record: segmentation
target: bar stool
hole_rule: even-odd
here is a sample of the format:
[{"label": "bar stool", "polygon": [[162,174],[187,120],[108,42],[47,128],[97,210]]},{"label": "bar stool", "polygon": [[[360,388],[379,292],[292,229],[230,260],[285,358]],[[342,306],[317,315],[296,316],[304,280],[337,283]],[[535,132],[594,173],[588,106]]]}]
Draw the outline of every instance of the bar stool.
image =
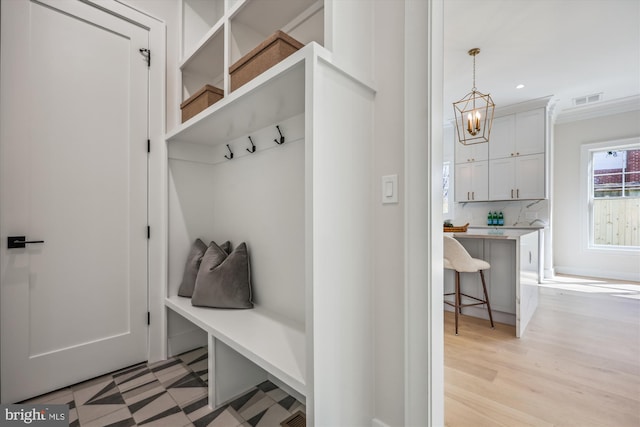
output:
[{"label": "bar stool", "polygon": [[[455,302],[443,301],[447,304],[454,307],[455,315],[455,335],[458,335],[458,315],[462,314],[460,310],[464,307],[486,304],[492,329],[494,326],[483,270],[490,269],[490,264],[484,260],[472,258],[462,244],[452,237],[444,234],[444,269],[455,270],[455,291],[451,293],[444,293],[445,296],[455,295]],[[484,295],[484,299],[477,298],[460,292],[460,272],[479,272],[482,283]],[[462,304],[461,299],[462,295],[477,302]]]}]

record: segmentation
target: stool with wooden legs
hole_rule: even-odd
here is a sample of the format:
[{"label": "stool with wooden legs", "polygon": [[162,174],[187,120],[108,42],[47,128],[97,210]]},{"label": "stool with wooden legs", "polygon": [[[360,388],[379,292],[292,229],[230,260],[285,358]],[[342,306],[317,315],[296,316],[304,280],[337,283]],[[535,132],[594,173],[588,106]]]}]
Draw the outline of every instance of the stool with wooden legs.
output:
[{"label": "stool with wooden legs", "polygon": [[[494,324],[483,271],[490,268],[490,264],[484,260],[472,258],[462,244],[452,237],[444,234],[444,269],[455,270],[455,291],[443,295],[448,296],[454,295],[454,302],[444,300],[444,303],[454,307],[455,317],[455,334],[458,335],[458,316],[462,313],[461,308],[466,307],[486,304],[489,316],[491,327],[494,328]],[[484,299],[479,298],[465,294],[460,291],[460,272],[479,272],[482,283],[484,295]],[[462,296],[475,301],[471,303],[462,304]]]}]

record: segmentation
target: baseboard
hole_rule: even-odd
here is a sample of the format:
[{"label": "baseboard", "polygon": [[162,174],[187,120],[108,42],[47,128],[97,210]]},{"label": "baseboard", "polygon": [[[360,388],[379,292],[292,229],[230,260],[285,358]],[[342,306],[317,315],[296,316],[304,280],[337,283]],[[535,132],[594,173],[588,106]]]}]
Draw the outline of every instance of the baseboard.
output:
[{"label": "baseboard", "polygon": [[570,275],[575,276],[620,280],[640,282],[640,273],[619,272],[610,270],[590,269],[560,266],[555,266],[555,273]]},{"label": "baseboard", "polygon": [[548,268],[550,269],[545,269],[543,273],[543,278],[546,279],[552,279],[555,275],[555,269],[553,268]]},{"label": "baseboard", "polygon": [[372,427],[390,427],[389,425],[383,422],[376,418],[375,417],[372,421]]}]

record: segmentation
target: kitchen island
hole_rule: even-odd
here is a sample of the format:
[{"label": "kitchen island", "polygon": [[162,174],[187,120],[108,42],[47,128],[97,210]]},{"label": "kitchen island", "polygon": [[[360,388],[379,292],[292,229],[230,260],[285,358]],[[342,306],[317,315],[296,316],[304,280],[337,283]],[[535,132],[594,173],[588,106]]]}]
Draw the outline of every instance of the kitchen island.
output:
[{"label": "kitchen island", "polygon": [[[454,237],[464,246],[472,257],[482,259],[490,263],[491,268],[485,271],[488,292],[494,320],[501,323],[515,325],[516,337],[522,337],[526,328],[538,305],[538,288],[542,275],[542,266],[543,230],[536,228],[497,228],[470,228],[465,232],[444,233]],[[461,291],[470,295],[482,297],[482,287],[478,273],[461,273]],[[481,306],[463,308],[463,314],[488,319],[487,309]],[[454,288],[454,271],[445,269],[444,280],[444,293],[452,292]],[[453,309],[445,305],[445,309]]]}]

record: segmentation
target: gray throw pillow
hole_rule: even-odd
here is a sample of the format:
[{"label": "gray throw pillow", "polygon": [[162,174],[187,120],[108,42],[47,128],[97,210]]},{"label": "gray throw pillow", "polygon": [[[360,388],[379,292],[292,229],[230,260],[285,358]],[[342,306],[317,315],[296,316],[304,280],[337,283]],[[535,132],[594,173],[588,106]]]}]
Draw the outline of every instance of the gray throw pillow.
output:
[{"label": "gray throw pillow", "polygon": [[186,262],[182,281],[179,288],[178,293],[179,296],[187,297],[191,297],[194,288],[197,275],[202,259],[208,247],[200,239],[196,239],[192,246]]},{"label": "gray throw pillow", "polygon": [[[202,259],[208,248],[201,239],[196,239],[192,246],[186,262],[182,281],[178,291],[178,296],[188,297],[192,297],[198,272],[199,270]],[[225,252],[225,257],[230,251],[231,246],[229,240],[219,247]],[[215,242],[211,242],[210,245],[215,244]],[[224,259],[223,257],[220,261],[221,263]]]},{"label": "gray throw pillow", "polygon": [[204,256],[197,277],[192,299],[192,305],[206,307],[244,309],[253,308],[250,275],[249,258],[246,243],[243,242],[219,264],[219,257],[225,254],[218,246],[210,246]]}]

